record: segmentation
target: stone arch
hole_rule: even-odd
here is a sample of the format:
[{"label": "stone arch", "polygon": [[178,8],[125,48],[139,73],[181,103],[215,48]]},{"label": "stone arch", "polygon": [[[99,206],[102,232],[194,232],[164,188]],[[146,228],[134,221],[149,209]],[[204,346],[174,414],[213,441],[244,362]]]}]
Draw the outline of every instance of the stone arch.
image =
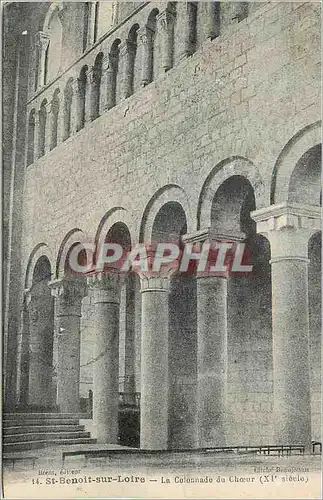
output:
[{"label": "stone arch", "polygon": [[211,226],[212,205],[216,193],[222,184],[231,177],[236,176],[245,178],[250,184],[254,192],[256,207],[262,206],[262,202],[264,195],[263,181],[257,168],[251,161],[243,157],[229,157],[216,165],[207,178],[203,185],[199,199],[197,216],[198,224],[198,229],[204,229]]},{"label": "stone arch", "polygon": [[38,261],[42,257],[46,257],[50,264],[53,274],[54,265],[55,261],[52,250],[48,246],[48,245],[44,243],[40,243],[34,248],[29,257],[26,269],[25,278],[25,284],[24,282],[25,289],[30,289],[32,285],[34,272],[35,267]]},{"label": "stone arch", "polygon": [[130,229],[131,225],[131,222],[129,214],[123,207],[114,207],[107,212],[101,220],[97,229],[95,237],[95,245],[97,249],[105,242],[106,236],[114,225],[120,223],[124,225],[128,228],[130,234],[131,242],[132,246],[134,242],[133,236]]},{"label": "stone arch", "polygon": [[272,176],[271,189],[271,204],[283,203],[288,201],[289,196],[290,184],[293,172],[300,159],[310,150],[321,142],[321,123],[319,121],[305,127],[291,138],[280,153],[274,167]]},{"label": "stone arch", "polygon": [[[66,266],[68,257],[71,250],[74,246],[80,243],[85,245],[90,243],[91,245],[92,242],[82,230],[78,228],[75,228],[70,231],[67,234],[64,238],[59,248],[56,261],[56,265],[55,278],[59,279],[64,277],[66,273]],[[87,262],[89,263],[92,262],[93,256],[91,250],[84,245],[84,250]]]},{"label": "stone arch", "polygon": [[169,184],[158,190],[149,201],[145,209],[142,217],[139,237],[141,241],[151,241],[153,233],[153,227],[155,219],[158,213],[162,208],[162,207],[168,203],[178,203],[182,208],[186,216],[187,226],[187,232],[189,233],[195,231],[195,222],[192,213],[192,211],[188,197],[185,191],[180,186],[173,184]]}]

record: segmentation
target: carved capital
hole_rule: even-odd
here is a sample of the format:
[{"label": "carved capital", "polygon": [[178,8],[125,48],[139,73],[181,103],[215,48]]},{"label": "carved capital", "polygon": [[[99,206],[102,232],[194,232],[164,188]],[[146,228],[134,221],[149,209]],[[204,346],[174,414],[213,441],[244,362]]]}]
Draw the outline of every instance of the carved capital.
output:
[{"label": "carved capital", "polygon": [[36,44],[41,51],[44,52],[45,52],[48,46],[50,39],[49,35],[48,34],[41,31],[39,31],[36,35]]},{"label": "carved capital", "polygon": [[138,36],[141,44],[143,45],[147,45],[151,44],[153,39],[154,33],[148,26],[145,26],[138,31]]},{"label": "carved capital", "polygon": [[167,8],[156,17],[158,26],[162,31],[167,32],[174,22],[175,20],[175,11],[171,8]]},{"label": "carved capital", "polygon": [[233,231],[229,231],[226,233],[222,233],[215,231],[213,228],[209,227],[208,228],[197,231],[195,233],[187,234],[182,237],[182,241],[185,243],[202,244],[205,242],[219,241],[234,242],[242,242],[245,238],[245,234],[242,232]]},{"label": "carved capital", "polygon": [[58,315],[64,315],[68,312],[73,315],[73,312],[69,309],[75,308],[74,314],[80,315],[81,302],[86,294],[86,284],[83,279],[75,279],[64,278],[59,280],[55,280],[49,283],[51,290],[52,294],[56,299]]},{"label": "carved capital", "polygon": [[119,304],[120,300],[120,295],[121,283],[122,279],[120,275],[116,272],[112,271],[108,273],[97,273],[87,278],[88,287],[92,297],[93,297],[94,303],[112,303]]},{"label": "carved capital", "polygon": [[178,268],[178,260],[171,259],[169,263],[163,263],[158,271],[154,271],[153,265],[156,257],[156,250],[153,248],[149,248],[146,252],[146,262],[139,267],[134,267],[133,271],[137,273],[140,279],[141,285],[141,292],[150,291],[169,291],[169,280],[171,276],[177,272]]},{"label": "carved capital", "polygon": [[271,251],[272,261],[285,259],[292,260],[307,260],[308,252],[307,248],[310,237],[317,232],[321,230],[321,212],[320,207],[308,205],[282,203],[252,212],[251,217],[257,222],[257,232],[267,237],[271,245]]}]

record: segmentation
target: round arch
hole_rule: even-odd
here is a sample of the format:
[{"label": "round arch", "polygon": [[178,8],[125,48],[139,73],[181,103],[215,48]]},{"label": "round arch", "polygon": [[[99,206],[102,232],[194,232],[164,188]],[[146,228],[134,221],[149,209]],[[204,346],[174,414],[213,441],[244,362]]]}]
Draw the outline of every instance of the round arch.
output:
[{"label": "round arch", "polygon": [[88,247],[87,249],[88,244],[92,242],[82,230],[78,228],[75,228],[68,232],[64,238],[59,248],[57,256],[56,263],[55,278],[58,279],[63,278],[65,274],[65,268],[66,260],[72,247],[79,243],[84,244],[86,254],[87,262],[91,262],[93,257],[92,253]]},{"label": "round arch", "polygon": [[198,229],[203,229],[211,227],[212,207],[213,201],[216,194],[221,185],[231,177],[235,176],[244,177],[250,184],[254,192],[256,207],[262,206],[262,202],[264,197],[264,183],[256,166],[249,160],[243,157],[231,157],[222,161],[216,166],[213,169],[207,178],[203,185],[199,199],[197,217],[198,225]]},{"label": "round arch", "polygon": [[105,214],[101,220],[95,235],[95,245],[98,249],[105,241],[107,235],[112,227],[116,224],[120,223],[127,227],[130,234],[131,242],[131,246],[133,246],[134,242],[133,234],[131,232],[131,221],[129,213],[122,207],[114,207]]},{"label": "round arch", "polygon": [[295,167],[300,159],[308,151],[321,142],[321,123],[318,121],[304,128],[291,138],[280,153],[273,170],[271,186],[271,204],[283,203],[288,201],[290,181]]},{"label": "round arch", "polygon": [[25,275],[25,284],[24,282],[25,289],[29,289],[32,287],[34,271],[37,263],[41,257],[46,257],[50,264],[52,271],[52,276],[53,274],[54,264],[55,260],[53,256],[53,253],[46,243],[39,243],[34,249],[31,253],[28,262]]},{"label": "round arch", "polygon": [[153,227],[155,219],[158,213],[162,208],[162,207],[168,203],[178,203],[182,208],[186,216],[187,226],[187,233],[191,233],[195,231],[195,222],[188,197],[184,189],[179,186],[174,184],[170,184],[163,187],[155,193],[146,206],[141,221],[139,241],[151,241],[153,232]]},{"label": "round arch", "polygon": [[49,30],[50,22],[53,15],[56,10],[57,10],[60,12],[62,11],[64,7],[62,3],[52,2],[52,3],[48,9],[43,25],[43,30],[44,32],[48,32]]}]

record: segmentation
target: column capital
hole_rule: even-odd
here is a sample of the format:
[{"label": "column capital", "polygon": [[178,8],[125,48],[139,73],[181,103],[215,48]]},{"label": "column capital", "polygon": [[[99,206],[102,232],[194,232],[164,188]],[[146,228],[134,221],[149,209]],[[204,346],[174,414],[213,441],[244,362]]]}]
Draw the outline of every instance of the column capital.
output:
[{"label": "column capital", "polygon": [[164,31],[168,31],[169,27],[174,23],[175,19],[176,13],[175,9],[171,7],[167,7],[164,11],[160,12],[157,16],[157,22],[160,28]]},{"label": "column capital", "polygon": [[207,228],[199,230],[193,233],[183,235],[181,240],[185,243],[202,244],[205,242],[217,241],[240,242],[245,241],[245,234],[242,232],[238,233],[237,231],[230,231],[226,233],[221,233],[215,230],[211,227],[207,227]]},{"label": "column capital", "polygon": [[37,31],[35,38],[37,46],[43,51],[45,51],[47,48],[50,40],[50,36],[47,33],[40,31],[38,33]]},{"label": "column capital", "polygon": [[120,293],[122,278],[120,274],[116,272],[105,273],[101,272],[102,273],[97,273],[87,278],[87,283],[90,291],[95,303],[112,303],[119,304],[120,300]]},{"label": "column capital", "polygon": [[147,45],[150,43],[152,43],[152,37],[153,39],[154,31],[146,25],[144,26],[138,30],[138,36],[141,44],[143,45]]},{"label": "column capital", "polygon": [[309,240],[312,235],[321,230],[321,210],[318,206],[284,203],[278,204],[252,212],[251,216],[257,224],[257,232],[267,237],[271,245],[272,260],[282,259],[295,260],[299,259],[303,260],[307,260],[308,251],[307,250]]},{"label": "column capital", "polygon": [[154,259],[156,255],[156,249],[150,249],[146,251],[147,259],[147,263],[146,270],[138,269],[134,268],[134,272],[136,272],[140,278],[141,288],[141,293],[151,291],[162,291],[169,292],[169,287],[170,277],[177,272],[178,268],[178,262],[175,260],[173,260],[168,263],[163,263],[159,271],[153,271],[153,265]]},{"label": "column capital", "polygon": [[[54,280],[49,283],[52,295],[58,300],[58,316],[65,314],[65,309],[70,308],[76,308],[75,315],[80,315],[81,302],[86,294],[86,285],[84,281],[76,278],[72,279],[68,278],[64,278],[62,279]],[[73,315],[72,310],[69,314]]]}]

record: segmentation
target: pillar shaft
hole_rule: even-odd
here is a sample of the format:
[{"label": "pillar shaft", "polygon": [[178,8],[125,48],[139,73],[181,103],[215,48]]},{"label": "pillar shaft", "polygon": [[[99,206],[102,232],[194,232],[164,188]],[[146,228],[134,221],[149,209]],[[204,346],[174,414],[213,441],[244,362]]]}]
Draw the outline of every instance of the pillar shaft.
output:
[{"label": "pillar shaft", "polygon": [[139,50],[141,53],[141,65],[142,69],[141,78],[141,86],[146,86],[152,81],[153,77],[153,38],[154,34],[150,28],[146,26],[139,32],[139,39],[140,41]]},{"label": "pillar shaft", "polygon": [[161,64],[162,72],[167,72],[173,66],[174,34],[175,13],[166,7],[165,11],[161,12],[157,17],[158,34],[160,34],[161,46]]},{"label": "pillar shaft", "polygon": [[119,311],[120,277],[115,274],[111,274],[103,276],[97,275],[89,279],[89,284],[93,298],[94,306],[93,318],[95,339],[95,344],[93,372],[93,410],[94,436],[99,443],[118,443],[118,408],[119,390],[118,386],[119,380]]},{"label": "pillar shaft", "polygon": [[309,444],[311,433],[311,413],[309,367],[309,328],[308,305],[308,260],[290,260],[272,261],[272,314],[273,338],[274,388],[274,400],[275,444]]},{"label": "pillar shaft", "polygon": [[29,294],[28,299],[29,335],[29,370],[28,393],[28,405],[32,407],[42,408],[49,408],[52,404],[52,370],[53,372],[52,359],[53,327],[53,316],[52,299],[46,292],[48,288],[47,282],[39,282]]},{"label": "pillar shaft", "polygon": [[227,380],[227,283],[225,278],[219,277],[203,277],[197,279],[197,314],[198,336],[198,351],[197,358],[198,368],[197,413],[198,447],[217,446],[224,446],[226,442],[224,427],[225,423]]},{"label": "pillar shaft", "polygon": [[79,280],[73,280],[63,279],[51,283],[52,288],[52,292],[55,297],[55,310],[57,318],[58,332],[58,356],[57,379],[57,404],[61,413],[75,413],[79,411],[79,390],[80,368],[80,332],[81,302],[85,292],[84,287],[84,283]]},{"label": "pillar shaft", "polygon": [[308,243],[310,236],[320,229],[320,207],[302,207],[298,205],[285,205],[281,204],[253,212],[252,216],[257,223],[257,230],[269,239],[271,248],[272,289],[273,362],[274,370],[274,389],[273,440],[275,444],[304,444],[309,450],[311,439],[311,411],[310,388],[309,345],[308,277]]},{"label": "pillar shaft", "polygon": [[145,449],[167,449],[168,443],[168,284],[168,278],[150,278],[141,279],[142,307],[141,357],[141,410],[140,433],[140,448]]}]

